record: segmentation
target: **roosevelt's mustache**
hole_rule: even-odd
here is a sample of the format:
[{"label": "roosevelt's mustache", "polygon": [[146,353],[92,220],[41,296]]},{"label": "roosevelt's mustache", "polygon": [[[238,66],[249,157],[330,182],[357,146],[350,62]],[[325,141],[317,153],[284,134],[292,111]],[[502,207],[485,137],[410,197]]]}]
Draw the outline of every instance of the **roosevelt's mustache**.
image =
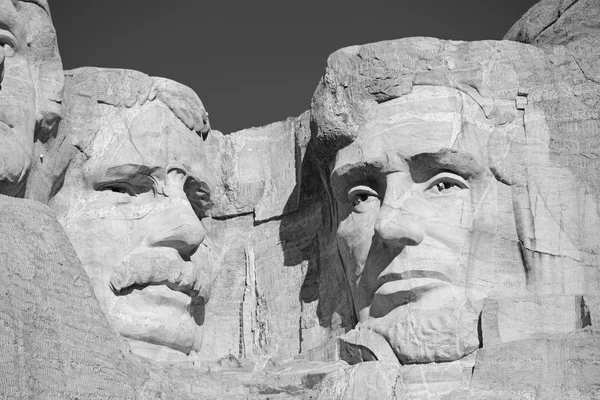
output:
[{"label": "roosevelt's mustache", "polygon": [[109,284],[112,291],[117,295],[124,295],[129,293],[134,289],[154,285],[164,285],[173,290],[182,292],[192,297],[203,296],[207,301],[210,290],[210,283],[209,274],[201,267],[190,261],[184,261],[175,249],[163,247],[155,248],[138,248],[124,258],[118,265],[111,275]]}]

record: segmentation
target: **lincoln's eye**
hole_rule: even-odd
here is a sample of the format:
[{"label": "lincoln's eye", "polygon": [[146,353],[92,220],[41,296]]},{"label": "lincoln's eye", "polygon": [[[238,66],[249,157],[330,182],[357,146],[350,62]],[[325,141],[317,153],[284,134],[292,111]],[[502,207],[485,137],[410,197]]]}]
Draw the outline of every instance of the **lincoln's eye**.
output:
[{"label": "lincoln's eye", "polygon": [[359,185],[349,190],[348,195],[348,199],[354,209],[355,212],[361,212],[366,210],[367,204],[374,200],[379,201],[379,196],[377,192],[372,188],[368,186]]},{"label": "lincoln's eye", "polygon": [[445,172],[438,174],[427,182],[425,191],[434,194],[448,194],[458,190],[468,189],[469,187],[465,179],[458,175],[453,173]]}]

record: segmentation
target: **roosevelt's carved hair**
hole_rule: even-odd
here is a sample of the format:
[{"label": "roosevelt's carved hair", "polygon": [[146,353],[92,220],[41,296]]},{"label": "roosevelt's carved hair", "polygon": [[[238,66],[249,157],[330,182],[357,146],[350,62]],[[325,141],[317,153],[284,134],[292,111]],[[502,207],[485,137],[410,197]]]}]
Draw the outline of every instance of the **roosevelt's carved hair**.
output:
[{"label": "roosevelt's carved hair", "polygon": [[67,78],[65,88],[65,105],[66,109],[65,128],[71,133],[73,144],[82,148],[91,142],[103,121],[98,117],[99,105],[127,108],[143,105],[148,102],[159,101],[166,105],[188,128],[205,138],[210,130],[208,115],[201,101],[194,91],[186,86],[171,80],[163,78],[151,77],[138,71],[121,69],[108,69],[89,67],[85,67],[65,72]]}]

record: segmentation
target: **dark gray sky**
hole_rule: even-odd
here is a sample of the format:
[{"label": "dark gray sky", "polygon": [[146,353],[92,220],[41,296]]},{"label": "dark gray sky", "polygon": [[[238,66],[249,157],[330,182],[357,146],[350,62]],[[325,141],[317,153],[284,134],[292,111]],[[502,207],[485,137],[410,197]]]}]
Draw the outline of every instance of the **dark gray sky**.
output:
[{"label": "dark gray sky", "polygon": [[297,115],[308,108],[312,94],[324,69],[327,56],[340,47],[411,36],[431,36],[446,39],[465,40],[501,39],[508,29],[538,0],[294,0],[263,1],[259,0],[230,1],[226,0],[49,0],[65,69],[90,66],[136,69],[151,75],[170,78],[193,88],[199,95],[210,114],[211,126],[226,133],[253,126],[263,125]]}]

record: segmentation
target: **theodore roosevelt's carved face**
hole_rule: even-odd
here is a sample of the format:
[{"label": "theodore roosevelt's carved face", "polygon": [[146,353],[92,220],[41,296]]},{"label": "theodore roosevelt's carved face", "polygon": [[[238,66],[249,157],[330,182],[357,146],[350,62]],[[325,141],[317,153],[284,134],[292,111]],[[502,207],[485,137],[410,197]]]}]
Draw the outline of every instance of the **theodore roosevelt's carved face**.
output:
[{"label": "theodore roosevelt's carved face", "polygon": [[[91,280],[96,295],[109,320],[120,334],[128,339],[135,352],[156,359],[168,359],[199,350],[202,343],[203,333],[204,304],[210,284],[210,270],[199,249],[205,237],[205,231],[201,220],[210,198],[206,157],[202,135],[188,128],[169,106],[157,99],[129,107],[98,104],[95,116],[103,122],[92,140],[81,152],[70,169],[63,188],[57,197],[57,203],[68,202],[67,211],[60,218]],[[170,96],[174,103],[181,105],[175,97]]]},{"label": "theodore roosevelt's carved face", "polygon": [[410,94],[377,105],[359,131],[356,141],[338,152],[331,174],[331,182],[338,214],[338,242],[343,264],[353,292],[355,309],[360,323],[382,334],[388,341],[401,361],[406,363],[456,360],[472,352],[478,347],[477,324],[482,299],[498,278],[489,257],[495,237],[496,215],[496,181],[488,169],[485,145],[492,130],[479,105],[465,94],[454,89],[431,86],[415,86]]}]

